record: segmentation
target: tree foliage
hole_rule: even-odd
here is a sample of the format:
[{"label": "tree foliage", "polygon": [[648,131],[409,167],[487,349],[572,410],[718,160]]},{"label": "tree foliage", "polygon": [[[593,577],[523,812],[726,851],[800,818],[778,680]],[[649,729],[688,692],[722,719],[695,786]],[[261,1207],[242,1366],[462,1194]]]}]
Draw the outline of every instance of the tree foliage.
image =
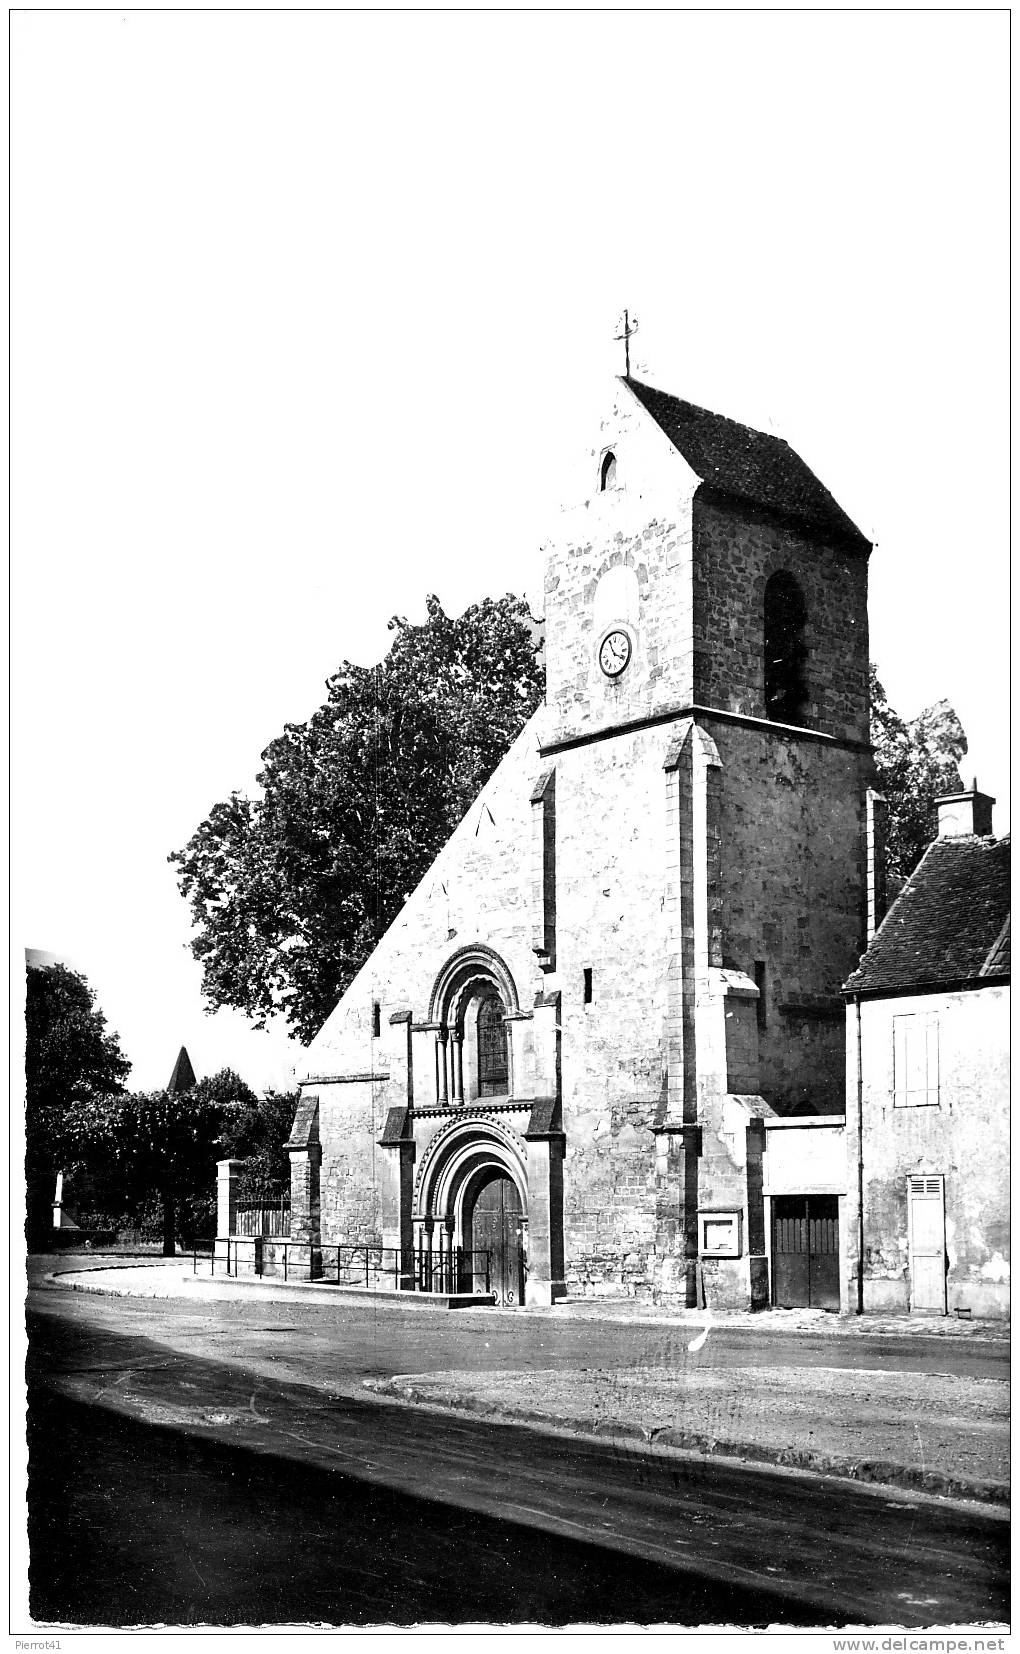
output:
[{"label": "tree foliage", "polygon": [[34,1111],[66,1103],[72,1096],[120,1090],[132,1066],[121,1050],[117,1034],[107,1032],[105,1015],[96,1006],[94,993],[83,976],[61,964],[45,967],[28,967],[26,999],[26,1093],[29,1109]]},{"label": "tree foliage", "polygon": [[86,1200],[100,1226],[141,1227],[157,1212],[166,1253],[185,1230],[209,1235],[215,1222],[214,1161],[229,1156],[244,1158],[251,1193],[276,1192],[289,1173],[285,1144],[295,1112],[296,1094],[269,1093],[262,1101],[233,1070],[226,1068],[172,1097],[165,1091],[127,1092],[124,1083],[131,1069],[85,978],[61,965],[28,968],[26,1004],[26,1163],[31,1244],[42,1242],[48,1231],[56,1172],[67,1174],[66,1192],[82,1217],[81,1202]]},{"label": "tree foliage", "polygon": [[25,1057],[26,1083],[26,1171],[29,1229],[33,1239],[46,1227],[50,1213],[56,1174],[67,1156],[63,1121],[70,1106],[96,1096],[121,1093],[131,1065],[121,1049],[117,1034],[107,1031],[106,1020],[85,977],[61,964],[28,968],[26,986],[26,1034]]},{"label": "tree foliage", "polygon": [[891,707],[873,666],[871,670],[871,735],[875,756],[878,790],[886,799],[889,809],[887,852],[889,873],[901,883],[911,874],[937,832],[936,797],[963,789],[958,765],[967,752],[967,740],[958,718],[946,700],[925,709],[914,720],[905,721]]},{"label": "tree foliage", "polygon": [[306,724],[291,725],[264,751],[257,798],[238,795],[215,805],[184,848],[170,855],[197,930],[190,947],[203,968],[203,992],[212,1007],[239,1007],[261,1027],[273,1013],[282,1013],[302,1039],[315,1034],[536,706],[545,687],[535,624],[523,602],[509,595],[470,606],[458,620],[446,616],[436,596],[429,596],[424,626],[394,616],[392,646],[381,665],[368,669],[346,662],[328,683],[328,699]]},{"label": "tree foliage", "polygon": [[240,1184],[241,1199],[276,1198],[289,1183],[290,1169],[289,1156],[285,1148],[295,1117],[300,1093],[296,1091],[283,1093],[269,1090],[262,1099],[252,1099],[250,1103],[239,1103],[228,1115],[222,1141],[222,1156],[236,1158],[244,1163]]},{"label": "tree foliage", "polygon": [[107,1201],[115,1201],[120,1209],[136,1214],[156,1197],[161,1208],[164,1253],[173,1256],[183,1204],[197,1201],[208,1207],[216,1160],[223,1156],[223,1144],[235,1113],[259,1108],[254,1092],[231,1070],[226,1069],[173,1096],[165,1091],[92,1095],[74,1101],[65,1115],[63,1135],[71,1171],[86,1172],[99,1183]]}]

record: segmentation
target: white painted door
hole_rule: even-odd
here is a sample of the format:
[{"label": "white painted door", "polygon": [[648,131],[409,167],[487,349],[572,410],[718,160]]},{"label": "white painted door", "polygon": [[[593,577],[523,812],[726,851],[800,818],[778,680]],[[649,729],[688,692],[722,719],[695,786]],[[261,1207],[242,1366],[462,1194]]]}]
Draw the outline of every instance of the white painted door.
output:
[{"label": "white painted door", "polygon": [[908,1208],[911,1286],[910,1305],[912,1310],[942,1313],[946,1312],[945,1232],[943,1176],[926,1176],[908,1178]]}]

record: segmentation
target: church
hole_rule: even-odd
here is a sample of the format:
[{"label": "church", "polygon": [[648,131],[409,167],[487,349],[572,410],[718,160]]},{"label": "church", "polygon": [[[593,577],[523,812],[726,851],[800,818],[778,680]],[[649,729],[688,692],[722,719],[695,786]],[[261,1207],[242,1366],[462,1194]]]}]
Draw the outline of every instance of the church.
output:
[{"label": "church", "polygon": [[304,1055],[292,1141],[292,1236],[308,1243],[313,1275],[332,1245],[381,1244],[399,1287],[489,1289],[501,1303],[551,1305],[564,1296],[628,1295],[685,1306],[764,1307],[783,1302],[785,1212],[808,1217],[816,1305],[847,1308],[844,1006],[841,991],[883,914],[881,804],[871,790],[867,605],[870,543],[788,443],[654,389],[627,375],[614,382],[601,421],[582,442],[588,479],[545,546],[546,697]]}]

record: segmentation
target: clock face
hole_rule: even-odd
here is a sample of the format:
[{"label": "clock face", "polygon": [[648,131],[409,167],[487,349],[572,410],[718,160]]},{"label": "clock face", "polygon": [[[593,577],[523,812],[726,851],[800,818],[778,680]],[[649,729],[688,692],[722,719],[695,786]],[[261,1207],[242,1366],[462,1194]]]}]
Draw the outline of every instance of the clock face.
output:
[{"label": "clock face", "polygon": [[625,630],[617,628],[610,631],[600,645],[598,659],[603,673],[610,678],[618,678],[626,668],[630,660],[632,647],[629,635]]}]

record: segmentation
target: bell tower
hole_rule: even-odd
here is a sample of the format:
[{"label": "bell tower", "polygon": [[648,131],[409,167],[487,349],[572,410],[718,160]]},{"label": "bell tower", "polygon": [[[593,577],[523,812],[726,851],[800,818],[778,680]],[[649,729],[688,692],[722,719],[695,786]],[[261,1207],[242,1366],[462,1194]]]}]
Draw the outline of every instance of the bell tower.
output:
[{"label": "bell tower", "polygon": [[668,712],[693,699],[692,504],[700,480],[637,401],[626,380],[619,380],[613,401],[585,458],[581,476],[582,498],[562,510],[556,535],[546,543],[547,703],[557,739],[597,733]]},{"label": "bell tower", "polygon": [[619,379],[611,408],[586,459],[586,494],[562,513],[559,533],[546,546],[547,697],[560,738],[700,708],[868,743],[867,561],[871,546],[789,444],[628,379]]},{"label": "bell tower", "polygon": [[865,945],[867,790],[870,780],[867,595],[869,543],[788,443],[623,377],[586,459],[586,494],[561,515],[559,531],[546,547],[547,718],[542,759],[570,752],[577,763],[606,763],[611,749],[636,784],[635,756],[621,757],[630,739],[653,734],[666,746],[690,720],[698,732],[697,751],[712,751],[711,956],[704,963],[739,973],[748,982],[762,1095],[781,1110],[842,1106],[841,985]]}]

